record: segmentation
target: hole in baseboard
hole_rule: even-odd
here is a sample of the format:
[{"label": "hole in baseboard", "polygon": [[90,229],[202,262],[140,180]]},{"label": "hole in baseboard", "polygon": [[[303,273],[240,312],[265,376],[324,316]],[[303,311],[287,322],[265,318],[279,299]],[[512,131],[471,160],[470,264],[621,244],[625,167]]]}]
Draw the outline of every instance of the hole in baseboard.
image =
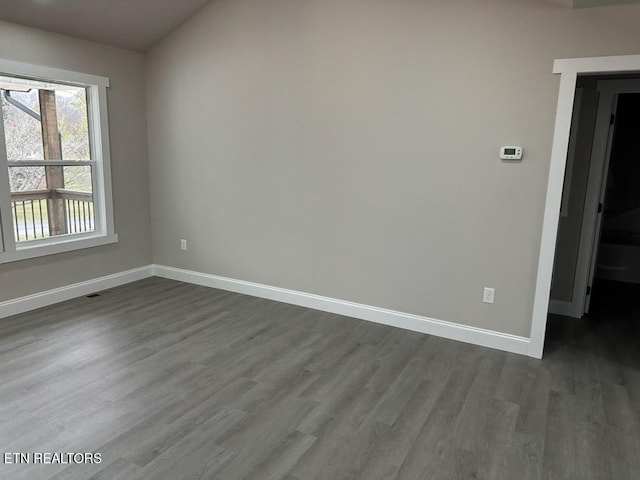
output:
[{"label": "hole in baseboard", "polygon": [[92,294],[86,295],[87,298],[93,298],[98,297],[101,295],[98,293],[94,293]]}]

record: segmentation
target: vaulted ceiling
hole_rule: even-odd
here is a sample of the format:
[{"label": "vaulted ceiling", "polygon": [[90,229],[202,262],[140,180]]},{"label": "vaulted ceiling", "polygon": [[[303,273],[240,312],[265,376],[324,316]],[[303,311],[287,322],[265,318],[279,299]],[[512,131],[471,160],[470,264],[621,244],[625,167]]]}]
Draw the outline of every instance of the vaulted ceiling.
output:
[{"label": "vaulted ceiling", "polygon": [[[0,0],[0,19],[15,23],[73,36],[101,43],[144,52],[212,0]],[[575,8],[631,3],[640,3],[640,0],[539,0],[551,1],[566,7]]]},{"label": "vaulted ceiling", "polygon": [[73,36],[101,43],[139,51],[145,51],[209,2],[211,0],[0,0],[0,19],[15,23]]},{"label": "vaulted ceiling", "polygon": [[553,0],[557,3],[566,6],[574,8],[582,8],[589,7],[606,6],[624,4],[636,3],[640,3],[640,0]]}]

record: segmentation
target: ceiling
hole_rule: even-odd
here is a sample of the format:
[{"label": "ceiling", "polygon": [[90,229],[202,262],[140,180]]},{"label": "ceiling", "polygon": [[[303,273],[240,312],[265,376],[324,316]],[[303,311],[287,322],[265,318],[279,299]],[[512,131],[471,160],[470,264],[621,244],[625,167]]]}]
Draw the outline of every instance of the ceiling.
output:
[{"label": "ceiling", "polygon": [[73,36],[97,42],[143,52],[147,50],[211,0],[0,0],[0,19],[15,23]]},{"label": "ceiling", "polygon": [[[73,36],[101,43],[143,52],[147,50],[211,0],[0,0],[0,19],[15,23]],[[564,6],[573,8],[630,3],[640,3],[640,0],[550,0]]]},{"label": "ceiling", "polygon": [[554,0],[555,2],[568,7],[575,8],[593,7],[614,5],[625,4],[640,3],[640,0]]}]

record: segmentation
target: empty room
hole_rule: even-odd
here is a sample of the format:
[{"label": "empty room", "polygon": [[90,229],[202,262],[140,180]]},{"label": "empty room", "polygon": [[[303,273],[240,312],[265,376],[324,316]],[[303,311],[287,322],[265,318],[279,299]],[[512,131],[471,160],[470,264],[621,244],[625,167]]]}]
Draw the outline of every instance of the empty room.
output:
[{"label": "empty room", "polygon": [[0,0],[0,478],[11,480],[235,480],[638,479],[640,459],[640,231],[638,107],[640,103],[640,0]]}]

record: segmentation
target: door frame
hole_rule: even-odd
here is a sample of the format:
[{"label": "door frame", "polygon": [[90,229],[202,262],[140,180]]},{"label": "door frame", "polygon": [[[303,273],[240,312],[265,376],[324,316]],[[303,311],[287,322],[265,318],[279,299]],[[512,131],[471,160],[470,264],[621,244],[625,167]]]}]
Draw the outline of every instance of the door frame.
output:
[{"label": "door frame", "polygon": [[578,75],[612,74],[635,73],[640,72],[640,55],[560,59],[554,60],[553,73],[560,75],[560,83],[546,195],[533,306],[529,350],[529,356],[542,359],[549,306],[551,281],[562,198],[563,187],[576,85]]}]

